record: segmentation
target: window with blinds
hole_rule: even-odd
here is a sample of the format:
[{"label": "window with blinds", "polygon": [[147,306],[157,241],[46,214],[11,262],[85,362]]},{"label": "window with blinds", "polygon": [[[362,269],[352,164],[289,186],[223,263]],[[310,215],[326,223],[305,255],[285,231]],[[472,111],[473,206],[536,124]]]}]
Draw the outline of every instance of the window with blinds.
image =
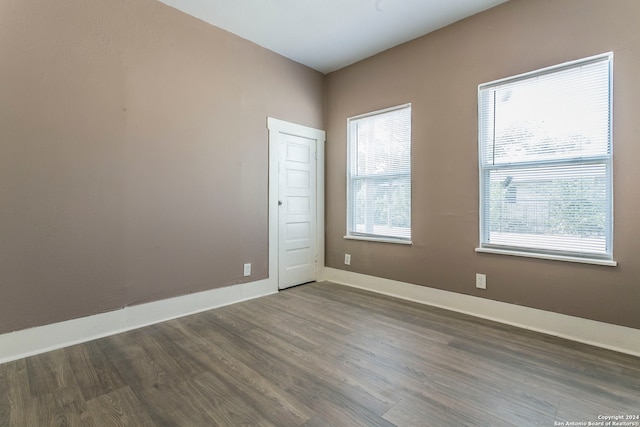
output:
[{"label": "window with blinds", "polygon": [[362,115],[348,119],[348,159],[347,184],[348,204],[347,237],[389,241],[409,242],[411,238],[411,104],[399,106]]},{"label": "window with blinds", "polygon": [[478,90],[479,110],[480,222],[480,247],[595,259],[612,259],[612,161],[611,114],[612,52],[481,85]]}]

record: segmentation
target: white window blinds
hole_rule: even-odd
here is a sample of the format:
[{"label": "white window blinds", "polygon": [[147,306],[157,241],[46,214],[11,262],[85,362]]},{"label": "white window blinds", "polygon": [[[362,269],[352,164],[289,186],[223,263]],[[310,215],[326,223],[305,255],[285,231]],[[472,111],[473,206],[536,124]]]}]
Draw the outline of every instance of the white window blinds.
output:
[{"label": "white window blinds", "polygon": [[595,258],[612,259],[611,63],[613,54],[606,54],[479,86],[479,146],[481,214],[480,229],[481,247]]},{"label": "white window blinds", "polygon": [[348,121],[348,136],[349,154],[347,191],[348,195],[348,207],[347,236],[354,236],[387,239],[410,240],[411,236],[411,105],[408,104],[351,118]]}]

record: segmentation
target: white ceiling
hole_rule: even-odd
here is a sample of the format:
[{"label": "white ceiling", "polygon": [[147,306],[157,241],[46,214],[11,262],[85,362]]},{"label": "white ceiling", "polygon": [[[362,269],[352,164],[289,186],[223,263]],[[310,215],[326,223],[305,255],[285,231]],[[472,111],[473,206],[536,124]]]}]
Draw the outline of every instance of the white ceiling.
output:
[{"label": "white ceiling", "polygon": [[334,71],[397,45],[416,38],[464,18],[495,6],[508,0],[159,0],[164,3],[291,59],[324,73]]}]

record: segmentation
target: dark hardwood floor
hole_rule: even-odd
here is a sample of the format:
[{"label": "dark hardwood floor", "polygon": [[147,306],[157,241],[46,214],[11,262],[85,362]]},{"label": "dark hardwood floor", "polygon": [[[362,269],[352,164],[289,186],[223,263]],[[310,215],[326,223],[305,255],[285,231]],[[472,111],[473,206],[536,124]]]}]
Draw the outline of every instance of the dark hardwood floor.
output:
[{"label": "dark hardwood floor", "polygon": [[[497,426],[552,426],[570,422],[598,422],[602,416],[640,415],[640,359],[447,311],[328,283],[312,283],[269,296],[0,365],[0,426],[452,426],[476,425]],[[640,419],[621,420],[627,422],[640,424]]]}]

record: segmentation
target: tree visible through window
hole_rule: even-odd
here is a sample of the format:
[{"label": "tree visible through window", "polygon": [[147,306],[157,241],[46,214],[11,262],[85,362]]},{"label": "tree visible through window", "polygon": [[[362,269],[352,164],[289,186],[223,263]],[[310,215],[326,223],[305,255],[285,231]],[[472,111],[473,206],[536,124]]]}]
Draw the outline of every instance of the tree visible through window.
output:
[{"label": "tree visible through window", "polygon": [[612,54],[604,54],[479,86],[479,135],[480,153],[481,247],[595,258],[612,259],[612,251],[611,71]]},{"label": "tree visible through window", "polygon": [[409,104],[350,118],[348,122],[348,144],[349,148],[348,181],[348,237],[357,237],[379,239],[393,239],[409,241],[411,236],[411,106]]}]

